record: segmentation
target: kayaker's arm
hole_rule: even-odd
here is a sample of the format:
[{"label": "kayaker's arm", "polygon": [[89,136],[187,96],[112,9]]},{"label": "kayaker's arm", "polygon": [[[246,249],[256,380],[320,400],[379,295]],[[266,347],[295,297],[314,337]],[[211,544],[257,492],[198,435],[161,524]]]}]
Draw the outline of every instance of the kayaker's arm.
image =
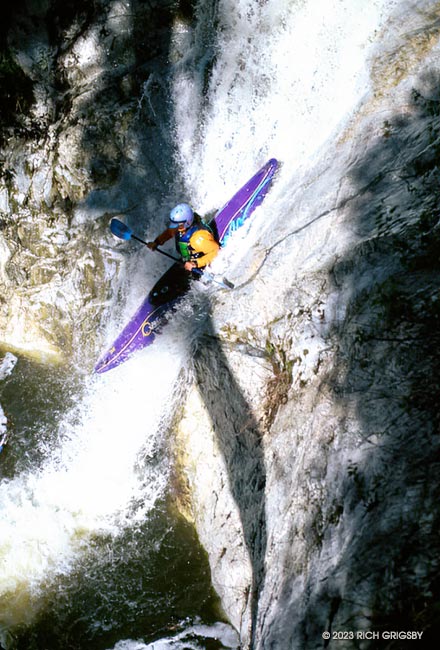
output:
[{"label": "kayaker's arm", "polygon": [[172,238],[173,238],[175,234],[175,229],[167,228],[166,230],[156,237],[154,241],[146,243],[151,250],[155,250],[157,247],[162,245]]}]

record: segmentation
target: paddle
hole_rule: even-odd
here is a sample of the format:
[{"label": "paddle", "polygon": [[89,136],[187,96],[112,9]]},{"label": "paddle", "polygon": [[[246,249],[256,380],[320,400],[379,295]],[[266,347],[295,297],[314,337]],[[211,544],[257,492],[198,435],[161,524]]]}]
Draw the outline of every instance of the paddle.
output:
[{"label": "paddle", "polygon": [[[119,220],[114,217],[111,221],[110,226],[111,232],[116,236],[121,239],[126,240],[134,239],[148,246],[147,242],[134,235],[130,228],[125,224]],[[173,256],[158,248],[153,249],[174,261],[182,261]]]},{"label": "paddle", "polygon": [[[113,218],[110,223],[110,228],[112,233],[119,238],[125,240],[135,239],[148,247],[148,243],[135,235],[133,233],[129,227],[121,221],[115,218]],[[192,272],[201,275],[225,288],[230,289],[234,288],[233,284],[224,278],[223,281],[219,281],[214,278],[213,274],[205,272],[204,274],[200,269],[195,268]],[[175,257],[156,247],[155,249],[149,249],[156,251],[173,260],[181,263],[180,259]]]}]

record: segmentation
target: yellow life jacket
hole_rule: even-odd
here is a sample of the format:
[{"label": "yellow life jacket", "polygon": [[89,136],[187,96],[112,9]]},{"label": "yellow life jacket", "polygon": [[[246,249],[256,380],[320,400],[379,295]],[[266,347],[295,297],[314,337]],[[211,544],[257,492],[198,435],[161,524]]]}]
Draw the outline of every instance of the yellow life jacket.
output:
[{"label": "yellow life jacket", "polygon": [[193,226],[183,233],[176,234],[176,247],[184,262],[191,261],[196,264],[197,268],[202,268],[209,264],[215,257],[220,249],[219,245],[215,240],[214,236],[210,228],[205,224],[196,222]]}]

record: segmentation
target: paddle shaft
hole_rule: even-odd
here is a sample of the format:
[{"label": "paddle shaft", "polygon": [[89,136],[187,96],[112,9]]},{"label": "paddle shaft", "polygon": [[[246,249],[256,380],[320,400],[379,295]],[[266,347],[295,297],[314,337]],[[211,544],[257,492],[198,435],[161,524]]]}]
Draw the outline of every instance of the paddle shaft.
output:
[{"label": "paddle shaft", "polygon": [[[149,250],[153,250],[156,251],[169,258],[175,261],[180,263],[183,267],[184,263],[181,260],[156,247],[156,248]],[[141,239],[132,233],[131,234],[131,238],[132,238],[148,246],[149,247],[147,242]],[[202,274],[202,273],[201,269],[199,269],[195,268],[191,270],[197,274]]]},{"label": "paddle shaft", "polygon": [[[210,280],[224,288],[230,289],[234,288],[234,285],[225,279],[223,281],[219,281],[212,277]],[[184,263],[177,258],[173,256],[158,248],[151,249],[149,250],[154,250],[171,259],[182,264]],[[147,246],[148,248],[148,243],[135,235],[130,231],[130,236],[134,239]],[[202,270],[196,268],[191,271],[198,275],[202,275]]]},{"label": "paddle shaft", "polygon": [[[158,248],[154,248],[156,249],[151,249],[149,250],[154,250],[171,259],[178,262],[182,262],[179,259],[173,256]],[[141,239],[132,233],[131,232],[131,237],[147,246],[149,246],[147,242]]]}]

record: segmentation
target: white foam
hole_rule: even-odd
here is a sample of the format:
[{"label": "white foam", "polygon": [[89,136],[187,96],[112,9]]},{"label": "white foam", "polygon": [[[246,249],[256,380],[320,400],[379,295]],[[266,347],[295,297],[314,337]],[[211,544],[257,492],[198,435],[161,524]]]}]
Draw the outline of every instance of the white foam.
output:
[{"label": "white foam", "polygon": [[[11,374],[17,362],[17,357],[8,351],[3,358],[0,363],[0,380],[3,380]],[[7,425],[8,421],[3,409],[0,404],[0,452],[2,451],[7,442],[8,436]]]},{"label": "white foam", "polygon": [[[174,105],[180,165],[185,178],[187,192],[200,213],[218,208],[269,157],[278,157],[292,172],[303,166],[344,121],[370,87],[368,51],[385,16],[397,3],[389,0],[329,0],[325,3],[275,1],[256,4],[253,0],[221,0],[213,17],[212,2],[199,6],[199,23],[193,33],[188,25],[186,40],[182,40],[182,25],[179,24],[179,62],[174,69]],[[205,95],[206,56],[215,57],[209,78],[208,102]],[[213,23],[217,26],[215,33],[209,33]]]},{"label": "white foam", "polygon": [[8,351],[0,362],[0,380],[4,379],[11,374],[18,360],[16,356],[9,352]]},{"label": "white foam", "polygon": [[190,627],[186,629],[182,632],[172,637],[163,638],[147,644],[139,640],[122,640],[117,643],[112,650],[202,650],[205,646],[200,644],[207,638],[219,640],[224,649],[238,650],[240,646],[238,634],[231,626],[218,622],[211,626],[198,624]]},{"label": "white foam", "polygon": [[[22,474],[0,484],[0,594],[37,590],[40,583],[59,573],[68,571],[78,553],[86,552],[90,536],[104,531],[117,533],[126,523],[130,525],[136,517],[142,519],[163,492],[167,482],[167,464],[158,454],[161,444],[164,405],[172,405],[172,392],[180,367],[179,358],[158,343],[156,352],[145,350],[120,367],[104,375],[90,378],[84,398],[64,418],[59,430],[59,447],[43,468]],[[143,504],[135,510],[131,507],[134,502]]]}]

